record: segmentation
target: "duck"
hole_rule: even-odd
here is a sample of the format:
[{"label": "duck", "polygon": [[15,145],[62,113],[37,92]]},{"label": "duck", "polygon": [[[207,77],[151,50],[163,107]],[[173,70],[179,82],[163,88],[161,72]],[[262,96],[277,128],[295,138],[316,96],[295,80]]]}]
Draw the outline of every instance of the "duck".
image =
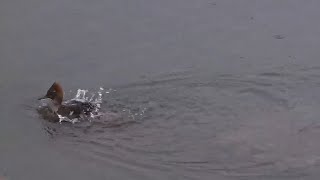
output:
[{"label": "duck", "polygon": [[46,110],[45,114],[43,109],[39,112],[45,117],[50,117],[49,119],[52,121],[59,121],[61,117],[65,117],[71,120],[77,118],[81,118],[84,116],[88,116],[97,109],[96,105],[92,103],[87,101],[73,100],[64,101],[64,92],[62,87],[60,83],[56,82],[54,82],[49,89],[48,89],[46,94],[38,99],[39,100],[48,99],[49,101],[47,105],[46,109],[50,111],[50,116],[48,116],[48,112]]}]

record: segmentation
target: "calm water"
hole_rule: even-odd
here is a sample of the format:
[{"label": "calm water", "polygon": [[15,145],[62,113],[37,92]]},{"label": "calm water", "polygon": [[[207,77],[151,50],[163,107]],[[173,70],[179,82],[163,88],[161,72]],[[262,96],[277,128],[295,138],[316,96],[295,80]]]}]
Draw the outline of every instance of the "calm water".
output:
[{"label": "calm water", "polygon": [[[109,0],[105,1],[43,0],[1,0],[0,5],[0,111],[0,175],[12,179],[52,180],[57,179],[133,179],[142,180],[157,179],[242,180],[255,179],[277,180],[290,179],[319,179],[320,175],[320,94],[320,46],[319,1],[282,0],[257,1],[245,0],[148,0]],[[92,122],[53,124],[45,121],[38,116],[36,108],[39,104],[36,99],[56,80],[63,84],[68,98],[72,98],[78,89],[88,89],[90,93],[96,93],[100,87],[104,88],[102,111],[113,114]]]}]

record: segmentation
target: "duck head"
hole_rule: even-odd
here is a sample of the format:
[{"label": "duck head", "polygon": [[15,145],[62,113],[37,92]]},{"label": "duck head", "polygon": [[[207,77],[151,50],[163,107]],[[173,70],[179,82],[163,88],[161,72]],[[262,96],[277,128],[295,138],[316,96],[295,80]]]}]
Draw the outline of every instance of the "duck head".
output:
[{"label": "duck head", "polygon": [[64,93],[62,87],[59,83],[55,82],[54,82],[47,92],[46,95],[38,99],[38,100],[45,99],[49,98],[50,99],[56,104],[61,105],[63,100]]}]

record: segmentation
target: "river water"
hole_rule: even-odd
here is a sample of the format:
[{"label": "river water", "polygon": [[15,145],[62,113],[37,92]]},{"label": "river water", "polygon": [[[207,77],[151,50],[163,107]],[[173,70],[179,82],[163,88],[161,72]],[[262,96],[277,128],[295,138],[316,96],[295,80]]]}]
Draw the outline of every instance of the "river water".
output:
[{"label": "river water", "polygon": [[[319,1],[311,0],[256,1],[250,0],[130,0],[95,0],[91,1],[77,0],[29,0],[1,0],[0,5],[0,101],[0,175],[7,179],[39,180],[62,179],[135,179],[140,180],[157,179],[242,180],[255,179],[269,180],[300,179],[320,179],[320,144],[318,140],[320,133],[320,50]],[[45,93],[54,81],[58,81],[63,85],[67,99],[74,97],[78,89],[85,89],[94,94],[103,88],[101,112],[117,114],[115,116],[106,116],[91,122],[71,123],[50,123],[41,118],[36,111],[39,103],[36,99]]]}]

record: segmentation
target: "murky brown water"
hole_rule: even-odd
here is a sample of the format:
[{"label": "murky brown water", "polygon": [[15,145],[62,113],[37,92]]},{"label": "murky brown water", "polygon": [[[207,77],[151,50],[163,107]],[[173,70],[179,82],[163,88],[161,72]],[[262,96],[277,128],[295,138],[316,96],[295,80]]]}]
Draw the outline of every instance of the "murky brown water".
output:
[{"label": "murky brown water", "polygon": [[[320,90],[319,31],[319,1],[275,1],[227,0],[205,1],[181,0],[147,1],[143,0],[129,1],[118,0],[100,1],[37,1],[5,0],[0,3],[0,99],[2,103],[0,107],[0,175],[8,179],[152,179],[227,179],[278,179],[319,179],[320,147],[318,140],[320,133],[320,98],[318,94]],[[95,92],[101,87],[110,92],[103,95],[102,111],[110,114],[91,122],[52,124],[41,119],[36,112],[37,98],[56,80],[63,84],[68,98],[72,98],[79,88]]]}]

